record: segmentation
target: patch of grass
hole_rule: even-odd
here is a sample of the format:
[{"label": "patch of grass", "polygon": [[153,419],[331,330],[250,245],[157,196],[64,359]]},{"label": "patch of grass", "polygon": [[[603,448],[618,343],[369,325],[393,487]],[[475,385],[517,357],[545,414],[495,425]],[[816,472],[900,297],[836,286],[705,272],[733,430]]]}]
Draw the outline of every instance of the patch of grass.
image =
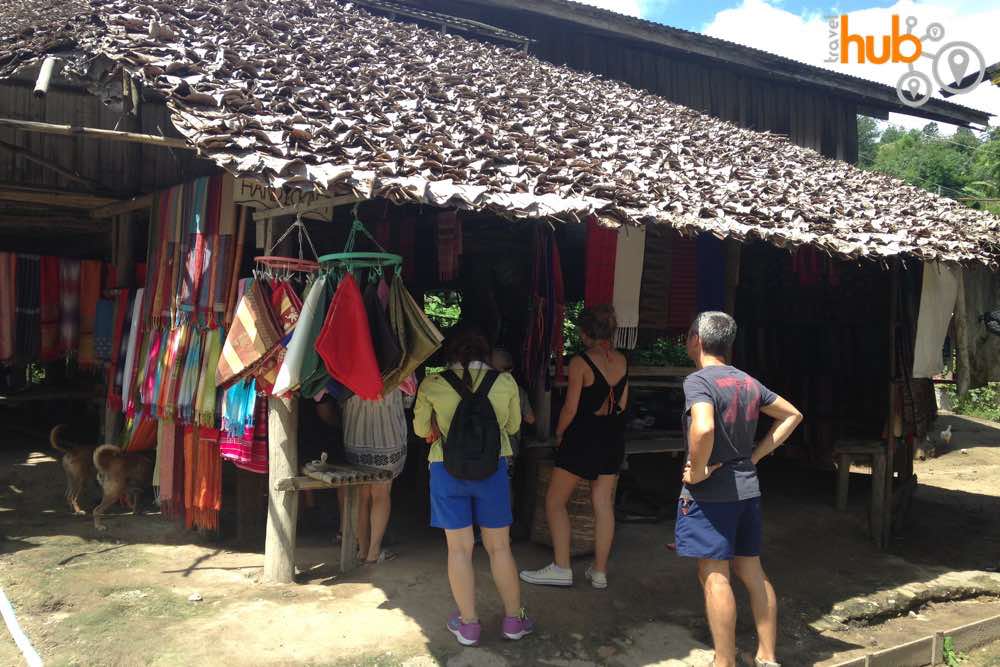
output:
[{"label": "patch of grass", "polygon": [[943,660],[946,667],[959,667],[961,663],[966,661],[966,656],[956,651],[953,637],[945,637],[943,641]]},{"label": "patch of grass", "polygon": [[201,614],[206,607],[202,604],[192,604],[180,595],[164,589],[155,587],[102,587],[97,590],[103,601],[90,606],[85,610],[71,614],[59,622],[61,626],[75,629],[90,636],[113,636],[114,631],[124,624],[128,625],[131,619],[169,619],[173,621],[181,621]]},{"label": "patch of grass", "polygon": [[951,400],[954,413],[992,421],[1000,421],[1000,383],[991,383],[984,387],[971,390],[963,397],[958,397],[955,385],[944,385],[944,391]]}]

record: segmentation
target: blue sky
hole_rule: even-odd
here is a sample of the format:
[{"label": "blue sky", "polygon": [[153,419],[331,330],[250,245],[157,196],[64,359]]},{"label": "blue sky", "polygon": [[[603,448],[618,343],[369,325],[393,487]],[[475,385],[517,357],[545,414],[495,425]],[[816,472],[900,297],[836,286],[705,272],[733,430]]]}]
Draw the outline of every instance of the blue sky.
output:
[{"label": "blue sky", "polygon": [[[741,3],[730,0],[641,0],[639,4],[642,18],[697,32],[701,32],[713,19],[718,12],[735,7]],[[842,13],[877,7],[891,7],[895,2],[882,0],[841,0],[835,3],[824,0],[785,0],[775,4],[789,12],[800,15]]]}]

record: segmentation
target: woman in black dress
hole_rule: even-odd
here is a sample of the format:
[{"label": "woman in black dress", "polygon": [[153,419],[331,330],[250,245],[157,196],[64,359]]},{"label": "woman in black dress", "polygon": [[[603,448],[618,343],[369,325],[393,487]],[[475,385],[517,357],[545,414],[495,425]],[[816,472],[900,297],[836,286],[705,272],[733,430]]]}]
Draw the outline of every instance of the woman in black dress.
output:
[{"label": "woman in black dress", "polygon": [[613,308],[608,305],[582,311],[577,325],[586,351],[572,359],[569,366],[567,393],[556,430],[557,454],[546,500],[546,512],[553,542],[554,562],[539,570],[522,572],[521,577],[525,582],[543,585],[570,586],[573,581],[570,559],[571,527],[566,505],[581,477],[591,481],[591,496],[595,518],[595,559],[585,575],[595,588],[607,588],[607,563],[614,536],[614,491],[616,479],[624,458],[624,413],[628,399],[628,370],[626,357],[615,350],[612,343],[617,325]]}]

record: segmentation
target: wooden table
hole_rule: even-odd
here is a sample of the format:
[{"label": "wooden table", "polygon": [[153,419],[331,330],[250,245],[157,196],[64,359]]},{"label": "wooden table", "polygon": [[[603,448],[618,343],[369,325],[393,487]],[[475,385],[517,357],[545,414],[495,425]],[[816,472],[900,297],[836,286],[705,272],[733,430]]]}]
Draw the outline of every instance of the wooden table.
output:
[{"label": "wooden table", "polygon": [[872,533],[876,538],[882,534],[882,524],[885,499],[887,458],[885,442],[880,440],[842,440],[835,443],[833,452],[837,465],[837,477],[835,507],[837,511],[845,511],[847,507],[851,464],[855,461],[864,461],[870,463],[872,471],[870,518],[870,526]]},{"label": "wooden table", "polygon": [[[346,488],[347,492],[341,518],[341,540],[340,569],[343,574],[357,567],[356,523],[360,487],[367,484],[392,481],[391,472],[366,466],[343,464],[333,464],[328,466],[327,479],[318,479],[312,476],[304,475],[279,479],[274,486],[274,490],[283,492],[313,490],[324,490]],[[297,519],[297,502],[296,504],[293,519]]]}]

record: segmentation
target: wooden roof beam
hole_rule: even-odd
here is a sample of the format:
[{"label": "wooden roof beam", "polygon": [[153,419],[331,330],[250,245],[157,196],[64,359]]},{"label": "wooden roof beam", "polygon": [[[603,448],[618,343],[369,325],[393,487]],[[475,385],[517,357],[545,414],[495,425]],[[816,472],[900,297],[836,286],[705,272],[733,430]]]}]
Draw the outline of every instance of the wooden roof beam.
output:
[{"label": "wooden roof beam", "polygon": [[194,146],[188,143],[185,139],[137,133],[86,127],[56,124],[7,118],[0,118],[0,127],[6,127],[26,131],[65,136],[144,144],[169,148],[192,150],[197,150]]},{"label": "wooden roof beam", "polygon": [[0,184],[0,201],[4,201],[39,204],[74,209],[90,209],[120,202],[120,199],[104,196],[50,189],[22,187],[14,185]]}]

